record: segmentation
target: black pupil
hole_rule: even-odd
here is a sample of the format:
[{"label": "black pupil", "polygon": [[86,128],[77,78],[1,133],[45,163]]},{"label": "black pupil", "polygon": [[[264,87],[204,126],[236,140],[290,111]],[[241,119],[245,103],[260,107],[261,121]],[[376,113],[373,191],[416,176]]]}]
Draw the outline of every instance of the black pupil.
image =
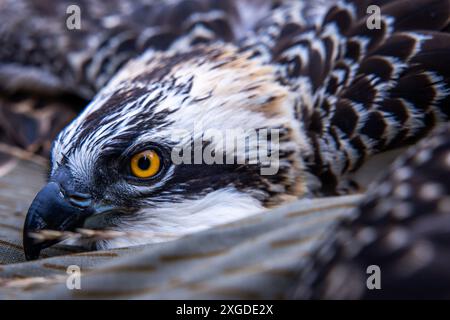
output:
[{"label": "black pupil", "polygon": [[150,159],[146,156],[142,156],[138,161],[138,167],[142,170],[148,170],[150,167],[151,163]]}]

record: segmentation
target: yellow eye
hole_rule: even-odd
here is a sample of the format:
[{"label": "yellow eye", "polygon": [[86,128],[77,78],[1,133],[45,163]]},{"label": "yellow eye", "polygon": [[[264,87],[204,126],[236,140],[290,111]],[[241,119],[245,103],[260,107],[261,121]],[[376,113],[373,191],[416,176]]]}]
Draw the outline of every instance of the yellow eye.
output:
[{"label": "yellow eye", "polygon": [[133,175],[139,178],[149,178],[157,174],[159,171],[161,163],[160,162],[160,158],[156,152],[152,150],[147,150],[136,154],[132,157],[130,162],[131,170]]}]

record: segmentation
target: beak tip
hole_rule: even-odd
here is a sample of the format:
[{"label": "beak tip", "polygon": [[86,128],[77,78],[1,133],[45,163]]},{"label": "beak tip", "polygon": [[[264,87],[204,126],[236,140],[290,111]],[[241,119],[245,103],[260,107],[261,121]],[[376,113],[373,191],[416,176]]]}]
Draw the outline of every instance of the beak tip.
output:
[{"label": "beak tip", "polygon": [[39,250],[35,252],[26,252],[25,250],[25,258],[27,261],[31,261],[36,260],[38,259],[40,254],[40,250]]},{"label": "beak tip", "polygon": [[72,230],[76,227],[82,225],[85,218],[93,213],[91,207],[81,208],[72,204],[68,200],[61,196],[61,190],[59,185],[54,182],[50,182],[40,190],[31,204],[24,222],[23,233],[23,247],[26,260],[34,260],[39,258],[40,251],[61,241],[61,239],[38,240],[30,235],[31,232],[38,232],[45,229],[60,231]]},{"label": "beak tip", "polygon": [[32,238],[25,232],[23,238],[23,247],[26,261],[34,260],[38,259],[40,254],[41,249],[42,249],[40,244],[35,242],[37,241],[36,240]]}]

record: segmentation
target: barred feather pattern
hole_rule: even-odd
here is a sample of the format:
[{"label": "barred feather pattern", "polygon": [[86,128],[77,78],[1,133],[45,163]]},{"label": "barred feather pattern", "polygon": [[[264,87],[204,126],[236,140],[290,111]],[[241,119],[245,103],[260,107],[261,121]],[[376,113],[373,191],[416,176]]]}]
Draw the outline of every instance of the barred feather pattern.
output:
[{"label": "barred feather pattern", "polygon": [[[278,66],[280,82],[287,84],[297,94],[296,113],[313,146],[314,154],[302,153],[310,171],[317,177],[321,185],[318,191],[323,194],[339,193],[340,185],[350,173],[356,171],[372,155],[411,144],[423,137],[438,123],[448,120],[450,113],[450,36],[448,32],[450,5],[449,0],[419,0],[415,1],[361,1],[339,2],[323,13],[323,19],[317,18],[313,21],[305,17],[305,6],[301,4],[288,4],[277,9],[260,36],[259,40],[252,40],[256,56],[265,55],[265,60]],[[367,26],[366,8],[373,4],[380,6],[381,12],[380,28],[371,30]]]},{"label": "barred feather pattern", "polygon": [[[450,295],[450,276],[448,270],[450,259],[449,245],[450,205],[450,126],[446,125],[435,130],[431,135],[409,150],[391,166],[390,170],[374,185],[371,191],[351,217],[339,225],[319,247],[315,254],[301,268],[301,275],[292,297],[306,299],[448,299]],[[381,290],[369,290],[366,286],[366,280],[374,271],[367,273],[367,268],[374,265],[380,268]]]}]

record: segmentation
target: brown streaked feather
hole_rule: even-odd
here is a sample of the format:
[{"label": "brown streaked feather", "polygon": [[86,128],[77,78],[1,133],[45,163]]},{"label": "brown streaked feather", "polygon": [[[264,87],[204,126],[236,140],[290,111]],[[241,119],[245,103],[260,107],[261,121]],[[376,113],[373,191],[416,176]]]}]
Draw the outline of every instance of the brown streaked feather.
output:
[{"label": "brown streaked feather", "polygon": [[[278,35],[273,38],[272,51],[272,61],[279,65],[282,82],[288,82],[293,90],[297,91],[302,103],[302,115],[298,117],[305,124],[313,144],[318,148],[315,156],[306,160],[312,172],[328,187],[344,180],[347,173],[357,170],[364,161],[374,154],[413,143],[424,136],[438,123],[448,119],[448,104],[450,93],[450,72],[447,61],[450,56],[449,35],[443,31],[450,20],[450,0],[399,1],[350,1],[346,4],[340,2],[331,7],[320,25],[309,25],[300,19],[295,23],[289,20],[289,37]],[[382,17],[380,29],[369,29],[366,24],[367,17],[366,8],[373,4],[380,6]],[[277,26],[281,31],[286,27]]]}]

